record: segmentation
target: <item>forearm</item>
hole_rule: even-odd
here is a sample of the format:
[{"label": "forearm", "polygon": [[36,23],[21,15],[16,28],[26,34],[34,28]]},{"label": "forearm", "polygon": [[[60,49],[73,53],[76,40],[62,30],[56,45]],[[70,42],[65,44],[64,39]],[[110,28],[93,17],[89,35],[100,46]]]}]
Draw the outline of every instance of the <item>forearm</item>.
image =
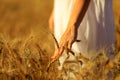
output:
[{"label": "forearm", "polygon": [[[68,24],[69,27],[74,25],[74,27],[77,22],[79,19],[79,21],[83,19],[81,18],[83,18],[87,8],[89,4],[90,0],[76,0],[71,14]],[[86,5],[86,3],[87,3],[87,4]]]}]

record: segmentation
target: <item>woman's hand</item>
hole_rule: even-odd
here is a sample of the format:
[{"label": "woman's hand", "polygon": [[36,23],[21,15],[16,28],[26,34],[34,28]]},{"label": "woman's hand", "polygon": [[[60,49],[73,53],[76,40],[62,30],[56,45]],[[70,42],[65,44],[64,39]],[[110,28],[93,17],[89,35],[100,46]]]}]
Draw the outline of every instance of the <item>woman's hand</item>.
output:
[{"label": "woman's hand", "polygon": [[59,47],[55,52],[55,53],[52,58],[53,62],[54,61],[59,58],[62,54],[64,50],[70,50],[72,46],[72,45],[75,40],[77,34],[76,33],[75,26],[69,26],[67,30],[66,28],[66,30],[62,36],[60,42],[59,43]]},{"label": "woman's hand", "polygon": [[49,28],[53,33],[54,29],[54,12],[53,10],[51,14],[48,22],[49,22]]},{"label": "woman's hand", "polygon": [[[81,22],[85,14],[87,9],[90,2],[90,0],[75,0],[75,2],[70,18],[68,22],[68,25],[66,30],[62,36],[60,42],[59,43],[59,47],[55,52],[54,56],[52,57],[53,61],[54,61],[60,57],[65,49],[66,49],[70,50],[74,41],[76,40],[77,34],[77,30],[79,26],[79,25]],[[53,28],[52,25],[51,27]]]}]

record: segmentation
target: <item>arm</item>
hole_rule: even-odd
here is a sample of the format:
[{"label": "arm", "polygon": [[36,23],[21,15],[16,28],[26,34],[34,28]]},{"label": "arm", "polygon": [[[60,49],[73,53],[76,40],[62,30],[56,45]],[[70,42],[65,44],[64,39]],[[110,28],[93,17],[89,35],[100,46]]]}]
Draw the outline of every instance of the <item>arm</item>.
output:
[{"label": "arm", "polygon": [[84,16],[90,1],[91,0],[76,0],[71,14],[68,24],[67,28],[61,38],[60,42],[59,43],[59,47],[60,47],[56,52],[52,58],[54,59],[52,60],[55,60],[60,57],[64,50],[65,50],[66,46],[68,47],[66,48],[70,50],[73,43],[76,39],[77,34],[78,24],[80,24]]},{"label": "arm", "polygon": [[[66,31],[70,29],[71,27],[71,30],[75,30],[73,31],[74,33],[74,39],[78,38],[77,37],[77,30],[86,12],[90,2],[90,0],[76,0],[71,14],[68,24],[68,26],[66,30]],[[68,48],[70,48],[69,45]]]},{"label": "arm", "polygon": [[72,9],[72,13],[69,20],[68,26],[73,25],[75,24],[79,15],[82,11],[85,4],[86,0],[76,0],[74,6],[73,11]]},{"label": "arm", "polygon": [[49,29],[52,31],[54,31],[54,9],[53,9],[48,22],[49,24]]}]

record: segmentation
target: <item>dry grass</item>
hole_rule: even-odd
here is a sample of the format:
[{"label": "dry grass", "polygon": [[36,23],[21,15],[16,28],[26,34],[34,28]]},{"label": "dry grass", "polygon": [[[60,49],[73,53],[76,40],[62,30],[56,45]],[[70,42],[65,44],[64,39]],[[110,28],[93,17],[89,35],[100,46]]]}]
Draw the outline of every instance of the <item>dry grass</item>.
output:
[{"label": "dry grass", "polygon": [[[46,71],[49,61],[50,63],[50,58],[54,50],[53,40],[50,34],[47,25],[48,27],[47,21],[51,11],[52,7],[52,1],[48,0],[47,2],[44,0],[0,0],[0,80],[61,80],[61,76],[65,73],[57,70],[58,63],[56,62],[51,66],[49,71],[48,72]],[[120,2],[119,0],[114,0],[114,11],[115,17],[116,33],[117,47],[116,56],[114,60],[109,60],[107,56],[103,53],[101,53],[98,57],[93,60],[89,60],[86,64],[86,66],[81,70],[79,74],[76,74],[79,80],[119,80],[120,78],[120,52],[118,51],[120,48],[120,12],[118,11]]]},{"label": "dry grass", "polygon": [[50,61],[50,55],[48,55],[48,52],[42,48],[39,37],[32,36],[25,41],[18,41],[20,40],[13,42],[11,43],[13,44],[11,44],[3,39],[2,37],[0,40],[0,80],[57,80],[57,77],[50,77],[53,76],[58,76],[58,72],[56,67],[56,63],[54,63],[54,67],[52,68],[47,72],[47,66]]},{"label": "dry grass", "polygon": [[[48,55],[47,49],[43,49],[42,46],[39,36],[31,36],[25,41],[17,40],[11,43],[6,41],[2,36],[0,39],[0,80],[60,80],[61,77],[64,73],[64,71],[59,72],[57,68],[58,64],[56,61],[50,68],[48,72],[47,70],[47,67],[50,61],[50,56],[52,55]],[[86,62],[86,66],[79,72],[81,73],[76,74],[78,78],[78,79],[83,80],[114,80],[120,76],[120,52],[119,52],[114,60],[109,60],[109,58],[103,53],[99,54],[95,59],[90,60]],[[64,66],[67,68],[70,68],[66,66]]]}]

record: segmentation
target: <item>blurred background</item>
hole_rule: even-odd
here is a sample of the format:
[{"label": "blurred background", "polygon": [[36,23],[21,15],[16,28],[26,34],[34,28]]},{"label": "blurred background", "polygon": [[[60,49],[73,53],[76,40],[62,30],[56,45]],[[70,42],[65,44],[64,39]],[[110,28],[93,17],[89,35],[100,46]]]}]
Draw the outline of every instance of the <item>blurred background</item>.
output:
[{"label": "blurred background", "polygon": [[[46,72],[46,68],[47,68],[54,50],[54,46],[53,39],[49,31],[48,24],[48,20],[52,10],[53,6],[53,0],[0,0],[0,80],[49,80],[60,80],[62,79],[58,79],[62,73],[57,70],[58,64],[59,63],[56,63],[52,66],[48,72]],[[98,79],[99,76],[100,79],[101,80],[101,74],[100,72],[103,72],[103,76],[105,74],[104,71],[106,71],[106,75],[107,74],[112,71],[115,78],[119,73],[120,75],[120,55],[118,54],[115,59],[114,61],[105,61],[107,60],[105,56],[100,57],[96,58],[97,59],[93,61],[93,63],[88,63],[89,68],[91,64],[95,63],[96,65],[91,67],[90,69],[86,69],[83,73],[88,74],[87,70],[88,71],[91,71],[93,76],[90,75],[87,77],[91,76],[96,80]],[[119,51],[120,49],[120,4],[120,0],[113,0],[113,6],[115,29],[116,46]],[[100,61],[101,65],[107,64],[107,67],[105,67],[105,70],[101,71],[101,67],[97,66],[100,68],[99,69],[95,66],[98,64],[94,62],[95,61]],[[95,74],[96,78],[93,73],[94,69],[96,71]],[[120,80],[120,76],[119,79],[114,79],[116,80]],[[56,77],[51,77],[51,76],[55,76]],[[105,57],[105,59],[101,58]],[[116,62],[116,64],[112,63]],[[106,79],[102,79],[102,80],[106,80]],[[96,75],[97,72],[98,75]],[[108,80],[112,80],[110,79],[108,79]],[[101,61],[103,62],[102,64]]]},{"label": "blurred background", "polygon": [[120,0],[113,0],[113,3],[114,15],[115,28],[116,42],[117,47],[120,51],[120,10],[119,12],[120,6]]},{"label": "blurred background", "polygon": [[0,33],[5,36],[9,39],[13,39],[22,37],[26,37],[27,36],[32,32],[35,34],[39,34],[40,35],[42,31],[46,31],[46,30],[48,27],[48,21],[47,21],[51,11],[52,5],[52,1],[50,0],[46,2],[45,0],[0,0]]},{"label": "blurred background", "polygon": [[[21,0],[0,0],[0,35],[4,36],[5,39],[11,41],[17,38],[18,39],[25,39],[31,35],[36,35],[42,38],[42,40],[47,39],[51,40],[49,36],[48,21],[48,19],[50,15],[53,5],[53,0]],[[115,26],[115,30],[117,47],[120,48],[120,9],[120,0],[113,0],[114,17]]]}]

